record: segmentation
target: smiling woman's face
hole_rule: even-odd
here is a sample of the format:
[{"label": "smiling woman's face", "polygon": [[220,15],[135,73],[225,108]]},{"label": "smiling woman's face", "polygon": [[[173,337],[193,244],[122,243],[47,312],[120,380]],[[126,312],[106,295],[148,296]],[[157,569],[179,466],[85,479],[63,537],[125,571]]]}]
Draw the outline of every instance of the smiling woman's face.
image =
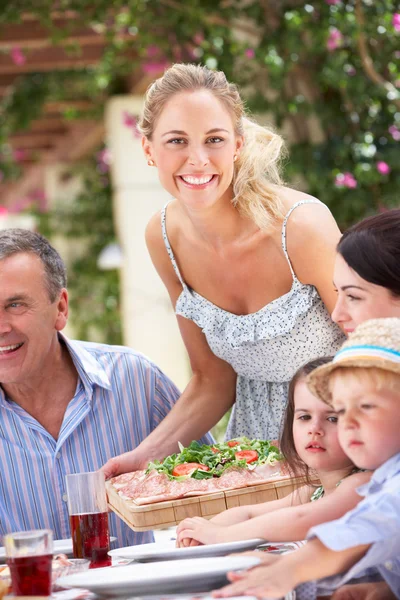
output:
[{"label": "smiling woman's face", "polygon": [[235,133],[232,116],[220,100],[207,90],[196,90],[196,91],[176,93],[165,105],[157,121],[151,140],[144,138],[143,145],[146,157],[154,162],[158,170],[160,180],[164,188],[173,196],[193,210],[200,209],[211,205],[223,196],[233,196],[231,187],[234,170],[234,156],[238,154],[243,143],[243,139]]},{"label": "smiling woman's face", "polygon": [[400,317],[400,297],[395,297],[389,289],[369,282],[362,278],[352,269],[348,265],[341,255],[337,254],[335,262],[334,275],[334,284],[338,294],[337,301],[332,314],[332,319],[341,326],[346,333],[350,333],[361,323],[367,320],[378,318]]}]

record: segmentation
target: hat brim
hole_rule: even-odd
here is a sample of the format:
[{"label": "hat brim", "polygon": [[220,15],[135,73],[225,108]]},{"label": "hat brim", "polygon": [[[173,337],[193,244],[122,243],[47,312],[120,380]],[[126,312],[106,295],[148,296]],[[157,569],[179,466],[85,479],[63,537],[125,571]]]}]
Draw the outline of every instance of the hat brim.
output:
[{"label": "hat brim", "polygon": [[339,368],[376,368],[395,373],[400,375],[400,364],[384,358],[380,358],[376,356],[353,356],[351,357],[344,357],[338,360],[319,367],[310,373],[307,378],[307,384],[311,392],[327,404],[331,404],[332,400],[332,396],[329,387],[329,381],[331,373]]}]

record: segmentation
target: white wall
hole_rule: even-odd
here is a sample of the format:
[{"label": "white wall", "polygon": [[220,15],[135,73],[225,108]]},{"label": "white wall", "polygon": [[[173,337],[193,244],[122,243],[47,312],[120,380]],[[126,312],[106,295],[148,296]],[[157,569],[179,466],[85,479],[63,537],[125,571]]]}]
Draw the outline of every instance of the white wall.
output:
[{"label": "white wall", "polygon": [[174,312],[168,295],[151,262],[145,243],[144,234],[145,228],[152,215],[162,208],[169,198],[159,183],[156,169],[148,166],[142,151],[140,138],[136,137],[131,129],[124,124],[124,112],[139,116],[142,108],[143,97],[128,96],[115,96],[108,102],[105,119],[108,146],[112,156],[111,177],[114,190],[114,210],[116,230],[123,253],[123,263],[121,271],[121,291],[124,343],[148,356],[182,389],[188,381],[190,374],[188,359],[181,339]]}]

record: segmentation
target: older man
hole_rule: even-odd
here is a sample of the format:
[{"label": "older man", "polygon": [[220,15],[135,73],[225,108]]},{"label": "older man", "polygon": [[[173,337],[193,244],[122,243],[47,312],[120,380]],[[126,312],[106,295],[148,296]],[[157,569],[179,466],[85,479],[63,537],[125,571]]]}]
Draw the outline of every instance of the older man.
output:
[{"label": "older man", "polygon": [[[65,474],[97,470],[111,457],[133,449],[154,430],[172,408],[179,396],[178,388],[149,360],[129,348],[69,340],[61,334],[68,318],[68,298],[65,267],[58,253],[42,235],[19,229],[0,230],[0,453],[2,465],[0,471],[0,537],[7,532],[40,528],[52,528],[56,540],[70,537],[69,519],[66,501]],[[110,515],[111,534],[117,536],[119,546],[152,541],[152,532],[135,533],[116,517]],[[210,443],[211,437],[206,435],[205,442]]]}]

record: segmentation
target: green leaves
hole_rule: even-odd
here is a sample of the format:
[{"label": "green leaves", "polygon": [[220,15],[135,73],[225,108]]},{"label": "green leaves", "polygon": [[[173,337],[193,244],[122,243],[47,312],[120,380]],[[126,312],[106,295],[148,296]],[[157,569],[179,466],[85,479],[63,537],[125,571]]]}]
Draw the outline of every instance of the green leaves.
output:
[{"label": "green leaves", "polygon": [[237,460],[235,454],[242,450],[255,450],[259,456],[257,461],[251,464],[254,466],[265,464],[273,465],[277,461],[283,460],[283,457],[278,448],[265,440],[251,440],[245,437],[236,438],[237,445],[230,447],[227,442],[223,442],[212,445],[202,445],[193,440],[187,448],[180,445],[181,452],[177,454],[173,454],[167,457],[162,461],[156,461],[149,463],[147,471],[156,470],[160,473],[165,473],[169,478],[179,480],[187,478],[185,477],[176,477],[171,474],[176,466],[185,463],[198,463],[208,467],[210,471],[197,470],[192,473],[191,477],[197,479],[207,479],[215,476],[219,477],[228,469],[234,467],[247,468],[246,460]]}]

